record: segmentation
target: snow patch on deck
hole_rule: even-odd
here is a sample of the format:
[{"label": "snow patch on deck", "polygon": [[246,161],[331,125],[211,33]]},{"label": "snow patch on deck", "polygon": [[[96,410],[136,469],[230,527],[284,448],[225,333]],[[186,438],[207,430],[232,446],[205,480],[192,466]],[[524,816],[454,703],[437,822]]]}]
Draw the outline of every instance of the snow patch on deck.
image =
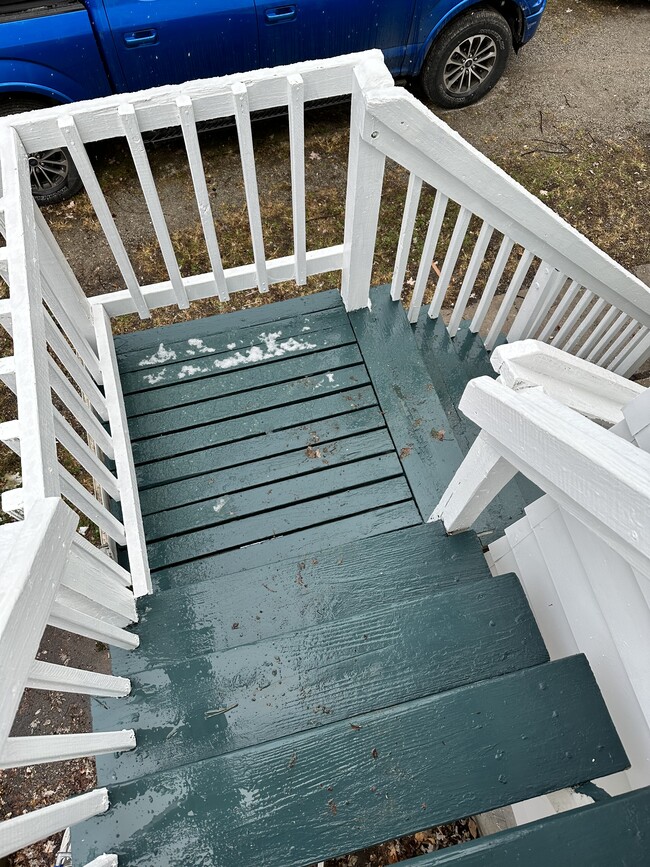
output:
[{"label": "snow patch on deck", "polygon": [[155,385],[156,384],[165,378],[166,372],[166,368],[163,368],[159,373],[155,374],[149,374],[144,377],[147,382],[151,385]]},{"label": "snow patch on deck", "polygon": [[173,350],[169,350],[165,348],[164,343],[161,342],[157,351],[150,356],[144,358],[139,362],[139,366],[150,366],[165,363],[170,361],[174,361],[177,357],[177,353]]}]

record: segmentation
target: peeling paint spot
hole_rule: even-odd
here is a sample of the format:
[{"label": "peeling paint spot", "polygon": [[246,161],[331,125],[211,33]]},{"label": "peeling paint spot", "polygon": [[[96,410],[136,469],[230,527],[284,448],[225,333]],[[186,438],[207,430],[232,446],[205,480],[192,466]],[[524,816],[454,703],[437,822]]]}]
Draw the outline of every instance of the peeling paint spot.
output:
[{"label": "peeling paint spot", "polygon": [[139,362],[139,366],[147,366],[159,364],[175,360],[177,356],[176,351],[166,349],[163,343],[160,343],[158,350],[150,356],[144,358]]}]

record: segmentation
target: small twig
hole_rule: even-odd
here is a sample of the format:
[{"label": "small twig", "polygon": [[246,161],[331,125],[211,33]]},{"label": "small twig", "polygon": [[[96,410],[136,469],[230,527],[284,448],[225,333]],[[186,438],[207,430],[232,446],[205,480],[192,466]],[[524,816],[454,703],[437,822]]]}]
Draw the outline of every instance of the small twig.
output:
[{"label": "small twig", "polygon": [[543,113],[541,109],[539,111],[539,122],[540,132],[543,136],[544,133],[543,126]]},{"label": "small twig", "polygon": [[213,717],[224,714],[238,707],[238,703],[234,703],[233,705],[213,710],[209,710],[204,713],[205,720],[206,719]]},{"label": "small twig", "polygon": [[262,586],[268,591],[274,593],[278,592],[277,591],[269,587],[266,583],[262,583]]}]

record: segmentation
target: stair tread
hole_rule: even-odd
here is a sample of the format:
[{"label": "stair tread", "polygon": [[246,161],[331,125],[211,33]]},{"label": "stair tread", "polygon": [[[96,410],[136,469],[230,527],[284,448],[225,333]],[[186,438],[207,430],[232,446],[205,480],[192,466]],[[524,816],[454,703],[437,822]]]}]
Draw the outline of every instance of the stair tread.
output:
[{"label": "stair tread", "polygon": [[[200,581],[184,581],[167,590],[139,600],[139,621],[134,628],[142,641],[136,652],[112,651],[115,671],[127,675],[180,658],[189,658],[352,616],[360,611],[412,599],[421,599],[433,592],[491,575],[475,536],[471,532],[447,538],[441,523],[419,524],[376,535],[369,544],[364,516],[355,516],[359,534],[351,543],[335,544],[343,541],[341,530],[330,536],[332,524],[309,544],[298,545],[293,557],[286,557],[286,544],[281,558],[265,563],[265,550],[269,544],[277,551],[279,539],[236,552],[249,555],[247,571],[242,567],[236,575],[211,571],[210,564],[219,556],[190,564]],[[232,630],[232,623],[239,623],[242,630]],[[376,512],[370,518],[377,530]],[[175,567],[174,575],[184,567]]]},{"label": "stair tread", "polygon": [[639,867],[647,863],[650,846],[650,786],[593,804],[552,816],[472,842],[413,859],[413,867],[438,867],[455,864],[485,867],[508,867],[518,865],[529,867],[599,867]]},{"label": "stair tread", "polygon": [[[98,757],[98,778],[102,784],[129,779],[239,749],[477,681],[548,661],[548,654],[516,575],[468,583],[407,601],[371,607],[351,617],[323,623],[288,634],[183,661],[172,650],[165,665],[131,676],[132,691],[128,698],[93,700],[93,719],[96,730],[135,729],[138,749],[107,760]],[[245,636],[246,626],[235,621],[228,630]],[[218,719],[210,717],[210,710],[231,708]]]},{"label": "stair tread", "polygon": [[303,733],[109,787],[111,811],[74,829],[73,844],[82,864],[106,851],[117,851],[123,865],[220,865],[224,867],[262,862],[268,867],[296,867],[421,829],[616,772],[627,766],[627,760],[585,658],[578,656],[527,669],[354,718],[355,728],[346,720]]}]

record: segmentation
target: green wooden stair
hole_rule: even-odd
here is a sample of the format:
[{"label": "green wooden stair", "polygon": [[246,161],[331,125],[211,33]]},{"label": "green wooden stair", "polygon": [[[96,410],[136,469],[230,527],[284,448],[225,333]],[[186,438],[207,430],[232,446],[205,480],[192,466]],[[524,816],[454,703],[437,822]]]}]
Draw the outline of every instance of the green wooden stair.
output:
[{"label": "green wooden stair", "polygon": [[[346,314],[335,291],[116,338],[155,591],[139,601],[138,650],[113,652],[113,670],[132,679],[128,698],[92,701],[95,729],[135,728],[137,750],[97,758],[98,783],[108,786],[111,809],[73,831],[74,856],[84,863],[104,852],[117,852],[122,867],[193,864],[199,867],[300,867],[424,828],[615,773],[627,766],[627,759],[584,656],[551,662],[516,576],[491,577],[475,532],[446,537],[441,524],[425,523],[462,458],[465,434],[444,410],[451,391],[432,366],[435,358],[385,289],[374,290],[372,310]],[[528,836],[533,847],[546,845],[546,827]],[[464,846],[470,864],[482,857],[476,847]],[[523,495],[518,488],[506,512],[520,507]],[[521,845],[509,832],[501,847]]]}]

